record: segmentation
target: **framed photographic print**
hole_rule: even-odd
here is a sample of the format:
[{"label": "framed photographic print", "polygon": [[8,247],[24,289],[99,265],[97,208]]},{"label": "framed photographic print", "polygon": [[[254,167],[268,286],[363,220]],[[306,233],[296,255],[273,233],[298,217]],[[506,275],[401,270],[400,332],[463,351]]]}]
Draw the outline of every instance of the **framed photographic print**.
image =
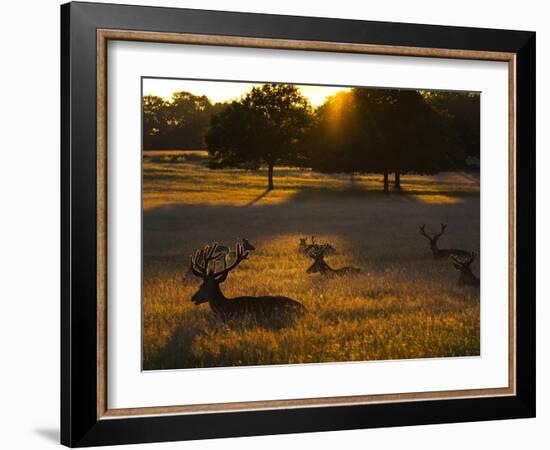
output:
[{"label": "framed photographic print", "polygon": [[61,7],[62,110],[62,343],[62,444],[85,446],[531,417],[535,416],[535,33],[530,32],[69,2]]}]

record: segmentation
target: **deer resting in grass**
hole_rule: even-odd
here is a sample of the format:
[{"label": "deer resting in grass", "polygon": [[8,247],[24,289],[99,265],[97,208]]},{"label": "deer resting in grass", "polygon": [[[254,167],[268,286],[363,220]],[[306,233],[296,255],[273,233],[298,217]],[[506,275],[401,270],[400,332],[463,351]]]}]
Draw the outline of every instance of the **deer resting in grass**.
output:
[{"label": "deer resting in grass", "polygon": [[361,271],[359,268],[348,266],[336,269],[329,266],[324,260],[324,258],[329,247],[329,244],[325,244],[309,250],[308,255],[315,261],[306,271],[308,274],[319,273],[324,276],[329,277],[350,275],[357,274]]},{"label": "deer resting in grass", "polygon": [[458,281],[459,285],[474,286],[480,286],[480,279],[474,275],[470,267],[472,263],[475,259],[475,253],[471,252],[467,258],[461,258],[454,255],[449,255],[452,260],[455,268],[460,271],[460,275]]},{"label": "deer resting in grass", "polygon": [[420,226],[420,234],[427,238],[434,258],[438,259],[441,258],[447,258],[452,255],[462,257],[462,256],[466,257],[470,256],[470,252],[464,250],[456,249],[442,249],[438,248],[438,241],[444,233],[447,227],[447,224],[441,224],[441,229],[439,233],[434,233],[431,237],[425,230],[425,225]]},{"label": "deer resting in grass", "polygon": [[[272,320],[291,319],[305,312],[305,307],[299,302],[290,298],[281,296],[264,296],[258,297],[244,296],[232,298],[225,297],[220,288],[220,284],[226,280],[229,273],[236,268],[249,257],[249,251],[244,250],[243,244],[236,244],[234,253],[236,257],[231,264],[227,265],[227,255],[218,251],[218,245],[215,243],[197,251],[191,261],[191,268],[194,274],[203,280],[197,292],[190,299],[197,305],[207,302],[215,315],[223,320],[248,316],[259,319],[268,319]],[[221,259],[223,267],[221,270],[216,270],[217,263]]]}]

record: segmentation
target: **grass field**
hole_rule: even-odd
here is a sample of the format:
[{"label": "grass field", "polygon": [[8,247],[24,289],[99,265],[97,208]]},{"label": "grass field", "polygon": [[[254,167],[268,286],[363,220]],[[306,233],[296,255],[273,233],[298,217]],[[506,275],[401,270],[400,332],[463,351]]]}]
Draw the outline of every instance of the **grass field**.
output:
[{"label": "grass field", "polygon": [[[457,286],[458,273],[447,260],[433,260],[426,239],[419,235],[419,224],[433,231],[444,221],[449,226],[439,246],[479,251],[479,179],[469,174],[449,173],[432,176],[402,176],[402,193],[382,194],[381,176],[326,175],[295,168],[275,168],[275,190],[266,193],[266,171],[212,170],[205,168],[205,152],[146,152],[144,156],[143,269],[143,368],[154,369],[416,358],[479,355],[479,289]],[[207,304],[196,306],[189,300],[200,284],[198,278],[193,285],[183,285],[180,278],[187,269],[187,257],[196,249],[214,240],[229,246],[242,237],[248,238],[258,249],[230,275],[221,288],[226,296],[253,295],[285,295],[300,301],[307,307],[308,313],[289,328],[277,329],[222,322],[215,318]],[[353,265],[362,269],[359,276],[328,280],[304,273],[313,260],[297,252],[299,236],[311,236],[334,245],[339,253],[326,259],[331,266]],[[473,265],[474,273],[479,274],[478,262]]]}]

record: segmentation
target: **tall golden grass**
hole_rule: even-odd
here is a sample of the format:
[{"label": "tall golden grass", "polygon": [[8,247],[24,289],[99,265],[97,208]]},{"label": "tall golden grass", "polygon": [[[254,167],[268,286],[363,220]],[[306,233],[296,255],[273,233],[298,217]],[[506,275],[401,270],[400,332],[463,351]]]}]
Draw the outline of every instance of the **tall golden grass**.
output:
[{"label": "tall golden grass", "polygon": [[[145,370],[203,367],[421,358],[479,355],[479,289],[457,286],[458,274],[449,261],[432,259],[426,240],[419,234],[418,227],[424,223],[435,230],[442,221],[450,225],[440,245],[479,251],[479,190],[477,178],[453,172],[431,177],[402,176],[403,192],[385,196],[380,193],[381,182],[378,176],[325,175],[290,167],[276,169],[274,191],[265,193],[266,173],[231,170],[212,171],[205,166],[203,152],[147,152],[144,156],[144,192],[143,366]],[[258,249],[230,275],[221,288],[228,297],[243,295],[284,295],[302,302],[308,310],[306,315],[290,326],[280,329],[234,321],[227,323],[217,319],[206,304],[196,306],[189,300],[201,282],[197,279],[188,284],[181,283],[188,257],[196,248],[213,241],[231,244],[241,237],[248,237]],[[298,237],[315,235],[318,242],[329,242],[337,248],[338,254],[325,258],[331,266],[353,265],[362,269],[360,275],[327,280],[304,272],[313,261],[298,252]]]}]

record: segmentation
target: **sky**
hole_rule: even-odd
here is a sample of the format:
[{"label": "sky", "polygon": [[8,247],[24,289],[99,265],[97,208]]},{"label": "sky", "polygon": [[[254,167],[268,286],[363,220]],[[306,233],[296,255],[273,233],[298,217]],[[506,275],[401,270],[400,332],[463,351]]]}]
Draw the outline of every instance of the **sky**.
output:
[{"label": "sky", "polygon": [[[159,96],[169,100],[174,92],[185,91],[189,92],[195,95],[206,95],[212,102],[220,102],[237,99],[253,87],[261,83],[210,81],[180,80],[174,79],[159,79],[143,78],[143,94]],[[325,99],[337,92],[350,89],[345,87],[302,85],[296,85],[309,100],[314,107],[316,107],[324,103]]]}]

